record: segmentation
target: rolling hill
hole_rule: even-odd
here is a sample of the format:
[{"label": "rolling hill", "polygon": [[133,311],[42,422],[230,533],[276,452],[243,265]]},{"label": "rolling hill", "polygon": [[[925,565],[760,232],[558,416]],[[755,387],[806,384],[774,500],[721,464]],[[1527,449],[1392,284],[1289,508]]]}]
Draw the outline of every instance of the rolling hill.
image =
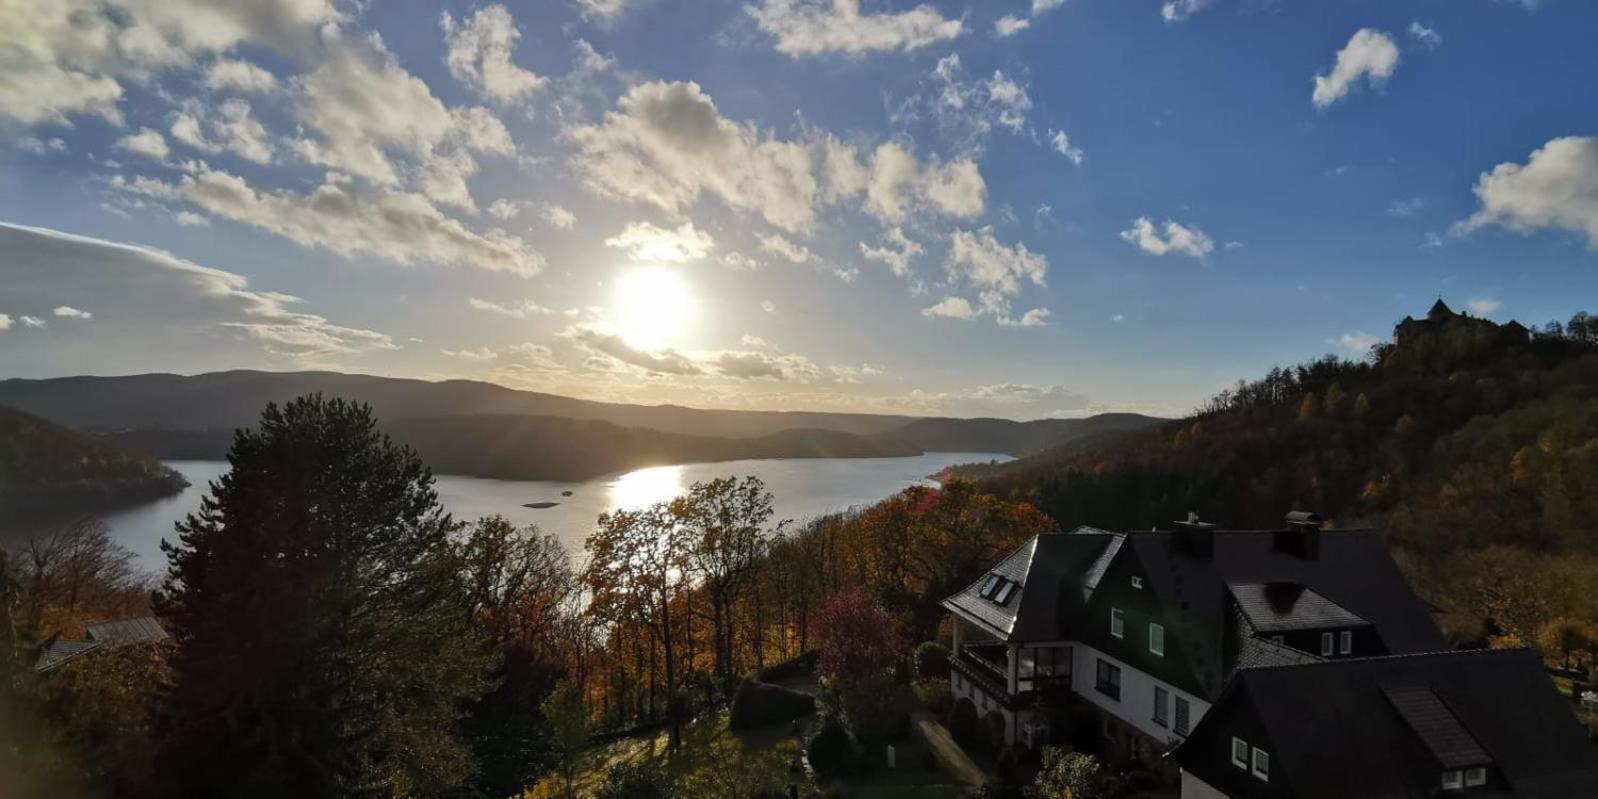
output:
[{"label": "rolling hill", "polygon": [[0,406],[0,527],[23,525],[67,512],[84,513],[111,510],[175,493],[187,485],[182,477],[148,456],[133,454],[99,438],[87,436],[17,410]]}]

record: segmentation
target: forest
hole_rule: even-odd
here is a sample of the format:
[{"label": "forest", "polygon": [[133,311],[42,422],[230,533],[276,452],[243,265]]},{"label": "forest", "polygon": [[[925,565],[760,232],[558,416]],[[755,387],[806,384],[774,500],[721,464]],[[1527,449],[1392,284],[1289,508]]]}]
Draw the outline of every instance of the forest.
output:
[{"label": "forest", "polygon": [[1598,317],[1582,313],[1535,331],[1460,315],[1403,326],[1396,341],[1377,344],[1362,362],[1329,357],[1265,375],[1222,392],[1188,418],[1161,427],[995,466],[964,469],[988,492],[1031,503],[1066,527],[1087,524],[1113,529],[1147,529],[1195,513],[1228,529],[1274,528],[1288,509],[1315,510],[1335,526],[1383,529],[1420,595],[1445,610],[1440,620],[1455,641],[1476,645],[1540,644],[1557,659],[1590,660],[1598,635]]},{"label": "forest", "polygon": [[62,507],[90,513],[113,509],[175,493],[187,485],[181,476],[151,457],[125,451],[99,438],[74,432],[29,414],[0,405],[0,531],[49,516]]}]

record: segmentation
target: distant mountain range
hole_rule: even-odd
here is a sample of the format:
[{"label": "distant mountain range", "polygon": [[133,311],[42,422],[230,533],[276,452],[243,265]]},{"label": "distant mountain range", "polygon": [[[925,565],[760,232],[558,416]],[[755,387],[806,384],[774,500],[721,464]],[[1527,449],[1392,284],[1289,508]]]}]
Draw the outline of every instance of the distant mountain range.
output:
[{"label": "distant mountain range", "polygon": [[1082,440],[1137,429],[1164,421],[1135,414],[1108,414],[1082,419],[1012,420],[928,418],[873,414],[721,410],[595,402],[465,380],[439,382],[326,372],[233,371],[186,376],[168,374],[0,380],[0,405],[8,405],[162,458],[221,458],[236,428],[254,425],[264,405],[315,392],[370,404],[388,433],[417,449],[437,472],[508,478],[578,480],[620,470],[665,463],[753,458],[907,456],[929,451],[993,452],[1021,456]]}]

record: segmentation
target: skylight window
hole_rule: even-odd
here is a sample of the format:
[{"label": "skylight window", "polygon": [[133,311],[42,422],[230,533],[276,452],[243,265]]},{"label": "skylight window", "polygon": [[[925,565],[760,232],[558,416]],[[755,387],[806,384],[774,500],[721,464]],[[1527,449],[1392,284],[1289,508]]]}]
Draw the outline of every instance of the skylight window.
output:
[{"label": "skylight window", "polygon": [[990,574],[984,582],[979,590],[979,595],[985,598],[990,598],[999,585],[1004,580],[998,574]]},{"label": "skylight window", "polygon": [[993,601],[1001,606],[1007,604],[1019,587],[1018,583],[1007,581],[1002,581],[1000,586],[993,597]]}]

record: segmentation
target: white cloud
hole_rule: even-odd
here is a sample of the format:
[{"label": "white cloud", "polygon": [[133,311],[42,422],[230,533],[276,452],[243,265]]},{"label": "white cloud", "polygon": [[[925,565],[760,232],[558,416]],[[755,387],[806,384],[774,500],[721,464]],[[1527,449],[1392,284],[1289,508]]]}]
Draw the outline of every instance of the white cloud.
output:
[{"label": "white cloud", "polygon": [[1412,216],[1421,210],[1426,204],[1424,198],[1416,197],[1404,199],[1396,199],[1391,202],[1387,210],[1387,214],[1398,217],[1407,217]]},{"label": "white cloud", "polygon": [[1365,28],[1357,31],[1337,54],[1336,63],[1329,74],[1315,76],[1312,100],[1317,108],[1325,108],[1344,98],[1362,77],[1373,87],[1380,88],[1395,71],[1399,61],[1399,49],[1387,33]]},{"label": "white cloud", "polygon": [[911,274],[910,263],[911,259],[924,253],[924,248],[918,243],[908,238],[900,227],[893,227],[888,230],[885,236],[887,240],[882,247],[872,247],[863,242],[859,243],[860,251],[865,258],[886,264],[896,276],[905,277]]},{"label": "white cloud", "polygon": [[651,373],[679,375],[703,375],[704,369],[689,356],[672,349],[648,351],[635,347],[627,342],[620,333],[604,323],[595,322],[572,325],[558,335],[564,339],[602,359],[612,367],[617,363]]},{"label": "white cloud", "polygon": [[793,57],[831,53],[861,54],[872,52],[899,50],[908,51],[957,37],[964,31],[961,19],[946,19],[931,5],[919,5],[901,12],[861,13],[861,0],[761,0],[760,5],[749,5],[744,8],[755,20],[760,29],[775,38],[777,51]]},{"label": "white cloud", "polygon": [[15,145],[17,149],[36,155],[44,155],[51,152],[63,152],[67,149],[64,140],[60,138],[43,139],[30,136],[26,136],[17,138]]},{"label": "white cloud", "polygon": [[1232,240],[1224,243],[1223,248],[1227,250],[1232,250],[1245,248],[1246,245],[1240,241]]},{"label": "white cloud", "polygon": [[46,321],[40,318],[26,315],[21,315],[20,320],[24,327],[28,328],[41,329],[46,327]]},{"label": "white cloud", "polygon": [[1054,9],[1064,4],[1065,0],[1032,0],[1030,10],[1030,12],[1034,17]]},{"label": "white cloud", "polygon": [[457,22],[446,10],[440,19],[448,47],[446,62],[453,77],[498,102],[513,101],[542,87],[547,79],[513,64],[511,58],[521,34],[517,29],[510,13],[504,5],[492,5],[480,9],[465,22]]},{"label": "white cloud", "polygon": [[980,143],[996,125],[1019,135],[1026,130],[1027,116],[1033,105],[1026,88],[997,69],[989,79],[966,80],[959,54],[950,54],[938,60],[930,76],[931,90],[927,96],[912,99],[895,113],[896,118],[913,118],[923,106],[930,112],[947,134],[951,135],[963,149],[969,149]]},{"label": "white cloud", "polygon": [[760,261],[736,251],[730,251],[722,255],[720,261],[723,266],[734,271],[753,271],[759,269]]},{"label": "white cloud", "polygon": [[1468,309],[1472,312],[1480,316],[1486,316],[1490,315],[1500,308],[1502,304],[1499,300],[1488,298],[1476,298],[1470,300],[1467,304]]},{"label": "white cloud", "polygon": [[145,127],[137,133],[124,136],[117,140],[116,146],[125,151],[158,161],[163,161],[170,155],[170,149],[164,138],[158,131]]},{"label": "white cloud", "polygon": [[585,19],[605,25],[613,24],[631,7],[639,4],[639,0],[577,0],[582,14]]},{"label": "white cloud", "polygon": [[0,313],[0,331],[9,330],[12,324],[12,319],[8,314]]},{"label": "white cloud", "polygon": [[947,266],[950,280],[962,280],[979,289],[994,291],[1006,296],[1013,296],[1019,293],[1021,282],[1025,280],[1039,286],[1043,286],[1049,261],[1043,254],[1030,252],[1024,244],[1009,246],[998,241],[992,227],[988,226],[974,232],[957,230],[952,234]]},{"label": "white cloud", "polygon": [[572,230],[576,223],[576,217],[571,211],[559,205],[553,204],[546,204],[541,209],[540,216],[547,224],[558,229]]},{"label": "white cloud", "polygon": [[769,300],[763,300],[760,304],[761,309],[768,314],[776,313],[777,309],[774,303]]},{"label": "white cloud", "polygon": [[253,117],[251,106],[243,100],[229,99],[220,104],[213,113],[210,106],[195,100],[185,101],[174,115],[170,130],[174,139],[203,152],[213,154],[228,151],[254,162],[262,164],[269,163],[274,155],[271,138],[261,123]]},{"label": "white cloud", "polygon": [[1047,308],[1036,308],[1025,311],[1019,319],[1013,319],[1007,316],[1001,316],[997,319],[999,326],[1016,327],[1042,327],[1048,324],[1047,320],[1052,313]]},{"label": "white cloud", "polygon": [[1168,0],[1162,4],[1161,16],[1167,23],[1184,21],[1193,15],[1203,10],[1210,5],[1211,0]]},{"label": "white cloud", "polygon": [[498,314],[517,319],[523,319],[538,315],[547,315],[553,313],[552,309],[542,306],[531,300],[524,299],[511,304],[504,304],[472,297],[468,299],[468,305],[477,310]]},{"label": "white cloud", "polygon": [[111,184],[116,188],[165,200],[185,200],[214,215],[255,226],[307,246],[322,247],[341,255],[373,254],[404,264],[423,262],[463,265],[530,276],[539,272],[544,260],[519,238],[495,229],[487,233],[472,232],[457,220],[444,216],[425,198],[416,194],[358,189],[349,181],[332,177],[305,196],[288,191],[257,190],[240,177],[200,164],[174,184],[140,177],[129,181],[118,176]]},{"label": "white cloud", "polygon": [[994,27],[996,34],[1001,37],[1009,37],[1027,29],[1031,24],[1030,20],[1012,15],[1005,15],[996,20]]},{"label": "white cloud", "polygon": [[1111,321],[1118,324],[1124,322],[1126,318],[1124,314],[1118,313],[1111,316]]},{"label": "white cloud", "polygon": [[53,315],[60,318],[75,318],[87,320],[92,318],[92,313],[70,306],[64,305],[54,308]]},{"label": "white cloud", "polygon": [[[28,302],[53,304],[58,317],[90,318],[80,307],[95,307],[97,353],[115,361],[157,345],[169,349],[173,358],[196,347],[231,347],[229,331],[241,332],[253,349],[308,362],[398,348],[388,334],[337,325],[320,316],[291,310],[301,300],[281,293],[251,289],[245,277],[181,259],[163,251],[55,231],[0,223],[0,250],[9,254],[5,281],[0,282],[0,303]],[[21,321],[29,327],[44,327],[43,319],[23,317]]]},{"label": "white cloud", "polygon": [[1165,221],[1163,237],[1154,223],[1148,217],[1140,217],[1134,221],[1131,228],[1120,233],[1121,238],[1148,253],[1155,255],[1175,253],[1201,258],[1213,250],[1213,240],[1197,227],[1189,227],[1172,220]]},{"label": "white cloud", "polygon": [[7,53],[5,67],[0,70],[0,114],[30,125],[44,122],[69,123],[71,117],[88,113],[121,125],[120,102],[124,81],[143,83],[162,71],[191,67],[199,57],[223,53],[246,41],[290,56],[304,53],[314,45],[319,31],[334,29],[342,17],[330,0],[159,0],[9,0],[3,13],[7,23],[0,26],[0,53]]},{"label": "white cloud", "polygon": [[713,238],[707,233],[698,229],[690,222],[685,222],[674,230],[660,227],[648,222],[631,222],[620,233],[604,242],[606,246],[626,250],[632,260],[683,263],[700,260],[706,257],[715,246]]},{"label": "white cloud", "polygon": [[1408,33],[1423,45],[1429,48],[1436,48],[1442,44],[1442,38],[1436,30],[1426,26],[1416,20],[1411,22],[1408,28]]},{"label": "white cloud", "polygon": [[958,297],[948,297],[929,307],[922,309],[922,316],[951,318],[968,320],[975,317],[976,313],[970,302],[964,298]]},{"label": "white cloud", "polygon": [[774,226],[793,233],[811,230],[819,206],[866,194],[866,210],[893,223],[909,211],[922,208],[965,218],[981,213],[986,187],[975,162],[965,157],[946,163],[933,159],[924,165],[902,144],[887,141],[877,147],[868,166],[861,163],[856,147],[811,130],[809,141],[783,140],[751,124],[727,120],[697,84],[653,82],[631,87],[599,124],[571,127],[566,134],[579,145],[575,165],[589,187],[604,196],[646,203],[678,215],[704,193],[715,195],[733,210],[756,213]]},{"label": "white cloud", "polygon": [[204,84],[207,88],[218,91],[236,91],[246,93],[267,93],[275,90],[278,85],[277,78],[270,72],[252,63],[240,59],[219,58],[207,69]]},{"label": "white cloud", "polygon": [[802,264],[810,262],[814,256],[808,248],[795,243],[780,235],[772,234],[759,234],[758,238],[761,250],[781,257],[795,264]]},{"label": "white cloud", "polygon": [[1377,337],[1361,331],[1346,333],[1339,337],[1336,343],[1349,353],[1359,355],[1365,355],[1375,345],[1380,341]]},{"label": "white cloud", "polygon": [[521,210],[521,205],[517,202],[502,198],[496,200],[491,203],[487,210],[490,215],[503,221],[508,221],[518,215]]},{"label": "white cloud", "polygon": [[487,347],[481,347],[477,349],[466,349],[454,350],[444,349],[439,352],[448,357],[471,362],[484,362],[498,359],[498,353]]},{"label": "white cloud", "polygon": [[1055,151],[1073,162],[1073,164],[1080,165],[1085,158],[1082,149],[1071,146],[1068,135],[1063,131],[1049,130],[1050,144]]},{"label": "white cloud", "polygon": [[189,211],[180,211],[173,216],[180,226],[187,227],[209,227],[211,223],[210,219],[202,215]]},{"label": "white cloud", "polygon": [[1480,176],[1474,190],[1482,206],[1472,216],[1455,225],[1453,233],[1464,234],[1488,225],[1498,225],[1520,233],[1549,229],[1562,229],[1585,235],[1590,249],[1598,250],[1598,137],[1564,137],[1551,140],[1531,153],[1525,165],[1507,162]]}]

